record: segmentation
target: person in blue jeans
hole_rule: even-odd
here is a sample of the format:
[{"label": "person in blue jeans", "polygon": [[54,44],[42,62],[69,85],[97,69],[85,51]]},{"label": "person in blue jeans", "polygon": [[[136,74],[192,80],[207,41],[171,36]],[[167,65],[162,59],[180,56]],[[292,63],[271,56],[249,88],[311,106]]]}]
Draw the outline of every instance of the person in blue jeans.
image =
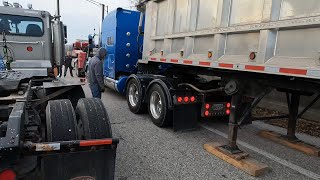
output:
[{"label": "person in blue jeans", "polygon": [[90,59],[88,68],[89,74],[88,78],[89,84],[90,89],[93,97],[96,98],[100,98],[101,100],[101,95],[104,90],[105,90],[104,86],[103,67],[103,61],[105,58],[107,54],[107,50],[104,48],[100,48],[97,55]]}]

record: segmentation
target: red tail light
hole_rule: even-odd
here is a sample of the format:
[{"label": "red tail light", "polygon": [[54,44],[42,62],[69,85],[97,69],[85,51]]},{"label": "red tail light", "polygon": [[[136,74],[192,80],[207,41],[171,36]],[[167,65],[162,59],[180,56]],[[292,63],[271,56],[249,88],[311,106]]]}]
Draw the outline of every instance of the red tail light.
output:
[{"label": "red tail light", "polygon": [[231,107],[231,103],[227,103],[226,107],[229,108]]},{"label": "red tail light", "polygon": [[205,116],[209,116],[209,111],[205,111]]},{"label": "red tail light", "polygon": [[16,179],[16,175],[14,171],[7,169],[9,170],[5,170],[0,173],[0,180],[15,180]]},{"label": "red tail light", "polygon": [[195,97],[193,95],[190,99],[191,102],[195,102]]},{"label": "red tail light", "polygon": [[184,97],[184,102],[189,102],[189,97]]},{"label": "red tail light", "polygon": [[177,100],[177,102],[181,103],[183,101],[182,97],[178,97]]},{"label": "red tail light", "polygon": [[227,116],[228,114],[229,116],[231,112],[228,108],[226,111]]},{"label": "red tail light", "polygon": [[211,108],[210,107],[210,104],[206,104],[205,107],[207,109]]}]

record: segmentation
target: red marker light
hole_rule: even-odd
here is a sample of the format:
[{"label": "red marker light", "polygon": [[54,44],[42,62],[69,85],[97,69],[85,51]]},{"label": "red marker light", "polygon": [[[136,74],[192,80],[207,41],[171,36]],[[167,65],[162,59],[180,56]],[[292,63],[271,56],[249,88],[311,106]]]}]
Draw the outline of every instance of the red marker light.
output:
[{"label": "red marker light", "polygon": [[209,111],[205,111],[205,116],[209,116]]},{"label": "red marker light", "polygon": [[228,109],[227,111],[226,109],[226,114],[229,115],[230,115],[231,111]]},{"label": "red marker light", "polygon": [[254,60],[256,57],[256,53],[255,52],[251,52],[249,56],[250,60]]},{"label": "red marker light", "polygon": [[205,107],[207,109],[211,108],[210,107],[210,104],[206,104]]},{"label": "red marker light", "polygon": [[180,104],[183,100],[182,97],[178,97],[177,100]]},{"label": "red marker light", "polygon": [[27,49],[27,51],[32,52],[33,50],[34,49],[30,46],[28,46]]},{"label": "red marker light", "polygon": [[184,102],[189,102],[189,97],[184,97]]},{"label": "red marker light", "polygon": [[193,95],[190,99],[191,102],[195,102],[195,97]]},{"label": "red marker light", "polygon": [[227,103],[226,107],[229,108],[231,107],[231,103]]}]

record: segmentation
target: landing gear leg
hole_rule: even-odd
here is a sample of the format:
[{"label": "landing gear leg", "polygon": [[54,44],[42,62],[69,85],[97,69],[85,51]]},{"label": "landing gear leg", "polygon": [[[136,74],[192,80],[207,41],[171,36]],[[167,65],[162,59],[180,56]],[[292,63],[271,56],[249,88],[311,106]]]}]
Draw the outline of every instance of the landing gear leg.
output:
[{"label": "landing gear leg", "polygon": [[291,96],[290,101],[288,101],[289,114],[289,118],[287,132],[287,138],[290,140],[297,140],[296,136],[295,136],[297,121],[298,117],[298,113],[300,100],[300,94],[296,93],[292,93]]},{"label": "landing gear leg", "polygon": [[231,113],[229,119],[229,123],[228,140],[228,144],[222,147],[225,150],[231,154],[235,154],[242,153],[242,152],[238,147],[236,141],[237,141],[238,125],[238,119],[242,118],[240,116],[241,112],[240,114],[239,110],[238,110],[241,105],[242,96],[240,95],[233,95],[231,105]]}]

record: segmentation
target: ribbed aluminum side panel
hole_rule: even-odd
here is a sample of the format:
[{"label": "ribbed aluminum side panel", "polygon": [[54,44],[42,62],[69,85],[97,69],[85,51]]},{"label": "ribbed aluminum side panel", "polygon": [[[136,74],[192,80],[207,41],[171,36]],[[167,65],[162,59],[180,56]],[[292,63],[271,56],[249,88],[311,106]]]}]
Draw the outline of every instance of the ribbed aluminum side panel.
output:
[{"label": "ribbed aluminum side panel", "polygon": [[[198,61],[208,61],[212,64],[216,65],[220,63],[232,63],[235,65],[226,65],[229,67],[240,67],[235,70],[245,70],[246,65],[264,66],[264,73],[270,73],[277,74],[281,68],[308,69],[308,71],[299,71],[298,74],[307,74],[306,76],[319,79],[320,69],[320,0],[284,0],[164,0],[162,1],[152,1],[148,2],[147,7],[145,31],[144,52],[143,60],[147,62],[149,58],[178,59],[180,64],[184,60],[196,61],[188,65],[199,65]],[[249,57],[250,53],[256,53],[256,58],[251,61]],[[208,52],[212,52],[212,57],[208,57]],[[159,51],[164,50],[163,56]],[[149,57],[149,52],[153,53]]]}]

